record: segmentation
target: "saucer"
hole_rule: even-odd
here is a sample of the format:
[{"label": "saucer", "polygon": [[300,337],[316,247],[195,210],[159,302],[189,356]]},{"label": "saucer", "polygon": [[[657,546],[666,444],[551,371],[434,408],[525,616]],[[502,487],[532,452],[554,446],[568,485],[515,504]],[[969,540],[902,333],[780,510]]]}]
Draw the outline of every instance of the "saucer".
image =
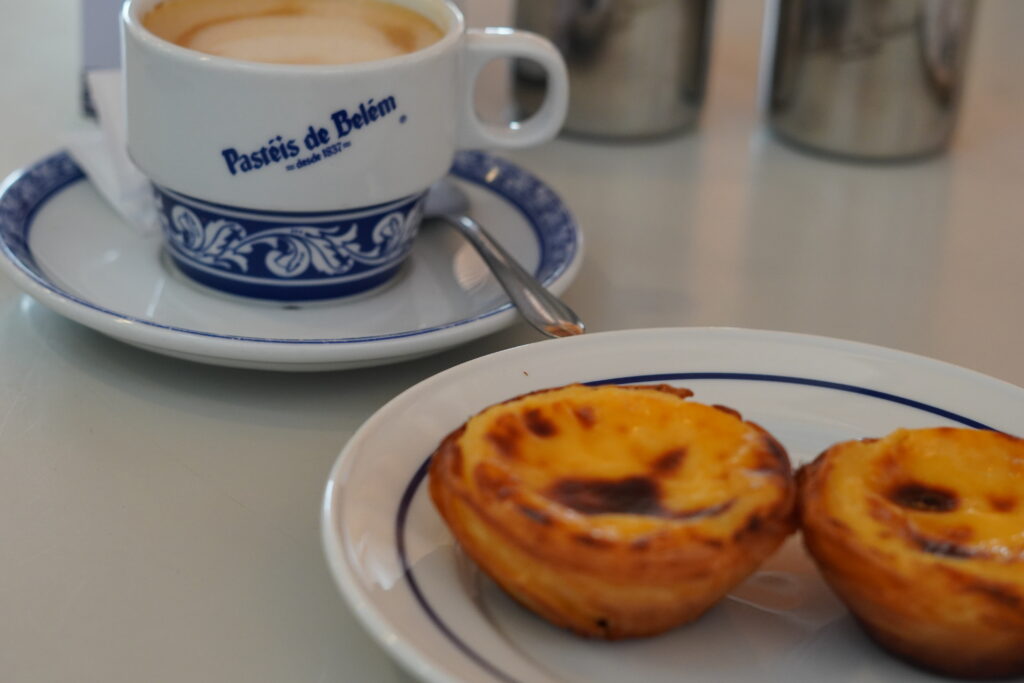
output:
[{"label": "saucer", "polygon": [[[293,371],[344,369],[390,363],[431,354],[499,330],[515,321],[517,313],[472,246],[451,229],[425,222],[409,259],[395,280],[375,292],[351,299],[305,304],[259,302],[215,293],[191,282],[162,259],[160,234],[139,232],[116,215],[66,152],[58,152],[11,176],[0,190],[0,267],[24,291],[55,312],[113,338],[161,354],[215,365]],[[574,218],[555,192],[532,174],[496,156],[476,151],[457,154],[451,173],[470,198],[473,216],[550,290],[560,295],[574,279],[582,260],[582,237]]]},{"label": "saucer", "polygon": [[884,435],[896,429],[947,426],[1019,431],[1024,407],[1024,389],[947,363],[877,346],[799,334],[740,329],[680,328],[591,333],[504,350],[445,370],[398,395],[367,420],[348,441],[330,473],[321,506],[322,540],[328,567],[354,615],[411,674],[429,683],[663,683],[862,682],[923,683],[944,681],[893,658],[870,641],[824,581],[795,535],[753,574],[699,620],[656,637],[614,642],[582,638],[549,624],[512,600],[462,553],[430,500],[428,465],[438,443],[472,415],[490,405],[534,391],[576,382],[591,384],[668,384],[693,390],[695,401],[728,406],[776,436],[795,465],[803,465],[834,442]]}]

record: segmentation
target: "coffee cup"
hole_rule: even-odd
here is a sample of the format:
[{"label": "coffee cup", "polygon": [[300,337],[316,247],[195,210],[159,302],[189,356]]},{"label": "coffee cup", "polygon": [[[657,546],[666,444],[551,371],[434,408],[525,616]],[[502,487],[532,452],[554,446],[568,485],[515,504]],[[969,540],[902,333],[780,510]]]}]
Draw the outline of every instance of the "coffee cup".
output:
[{"label": "coffee cup", "polygon": [[[398,53],[380,52],[380,41],[351,38],[349,24],[313,17],[308,36],[295,21],[282,36],[271,19],[296,17],[306,0],[192,0],[127,0],[121,13],[127,110],[127,144],[130,157],[153,184],[164,237],[164,249],[176,267],[194,281],[221,292],[258,299],[296,301],[345,297],[377,288],[394,277],[411,250],[427,189],[448,172],[456,150],[467,148],[513,148],[540,144],[557,134],[566,113],[568,86],[563,58],[545,38],[512,29],[467,30],[462,14],[450,0],[308,0],[309,5],[353,3],[372,11],[407,12],[436,26],[436,37],[421,45],[401,39],[404,19],[380,32],[386,41],[398,35]],[[484,122],[475,112],[473,90],[482,66],[497,58],[527,58],[546,69],[549,85],[545,103],[532,119],[510,127]],[[229,24],[241,6],[253,19],[240,34],[215,35],[201,46],[183,39]],[[175,4],[185,7],[177,29],[155,28],[151,19],[155,11]],[[316,55],[318,46],[350,46],[356,55]],[[309,59],[357,59],[346,63],[293,63],[296,54]]]}]

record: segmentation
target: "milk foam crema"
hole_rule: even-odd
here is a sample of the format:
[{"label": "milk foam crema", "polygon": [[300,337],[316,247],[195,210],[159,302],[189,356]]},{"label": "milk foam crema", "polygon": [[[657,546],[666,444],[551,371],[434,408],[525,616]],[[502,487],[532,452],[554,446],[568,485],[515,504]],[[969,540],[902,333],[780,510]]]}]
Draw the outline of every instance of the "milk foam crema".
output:
[{"label": "milk foam crema", "polygon": [[440,40],[443,34],[440,28],[427,18],[409,9],[378,0],[164,0],[143,17],[142,24],[155,35],[181,46],[217,56],[256,62],[304,65],[343,64],[379,60],[414,52]]}]

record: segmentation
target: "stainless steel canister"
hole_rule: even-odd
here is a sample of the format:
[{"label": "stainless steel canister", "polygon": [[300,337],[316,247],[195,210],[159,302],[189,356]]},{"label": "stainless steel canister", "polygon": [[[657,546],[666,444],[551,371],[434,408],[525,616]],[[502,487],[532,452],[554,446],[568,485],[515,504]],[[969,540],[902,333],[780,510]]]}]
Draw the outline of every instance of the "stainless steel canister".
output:
[{"label": "stainless steel canister", "polygon": [[[560,48],[567,62],[570,78],[570,103],[564,130],[585,135],[620,137],[655,136],[680,129],[697,121],[705,90],[712,0],[517,0],[517,26],[545,35]],[[516,64],[515,93],[523,115],[529,114],[543,87],[534,68],[527,62]]]},{"label": "stainless steel canister", "polygon": [[866,159],[899,159],[935,153],[945,147],[953,131],[965,75],[966,58],[975,0],[771,0],[766,17],[764,93],[766,115],[771,128],[782,138],[813,150]]}]

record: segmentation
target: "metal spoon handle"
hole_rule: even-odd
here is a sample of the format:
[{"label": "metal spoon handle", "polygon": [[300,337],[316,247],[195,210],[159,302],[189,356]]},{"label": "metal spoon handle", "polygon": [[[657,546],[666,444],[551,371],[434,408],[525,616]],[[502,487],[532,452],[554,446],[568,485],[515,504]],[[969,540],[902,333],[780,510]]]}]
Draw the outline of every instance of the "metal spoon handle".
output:
[{"label": "metal spoon handle", "polygon": [[474,220],[468,216],[457,214],[445,214],[438,217],[458,228],[488,265],[498,281],[525,319],[540,332],[551,337],[561,337],[581,334],[586,330],[583,322],[564,302],[549,292],[532,276],[525,271],[513,257]]}]

